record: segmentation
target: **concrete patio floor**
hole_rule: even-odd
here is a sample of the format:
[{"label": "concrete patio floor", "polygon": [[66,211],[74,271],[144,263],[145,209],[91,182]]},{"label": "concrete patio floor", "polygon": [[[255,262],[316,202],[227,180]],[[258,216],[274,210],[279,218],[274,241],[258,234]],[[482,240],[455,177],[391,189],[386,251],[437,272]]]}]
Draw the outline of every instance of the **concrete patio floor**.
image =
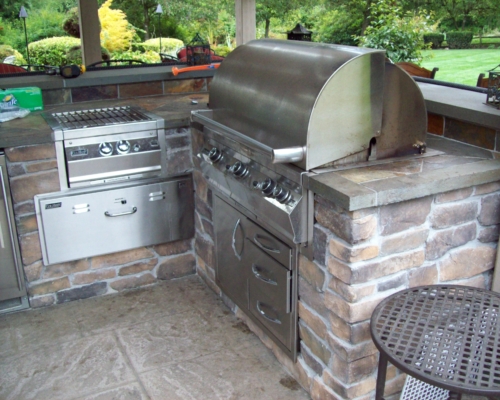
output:
[{"label": "concrete patio floor", "polygon": [[[181,279],[162,282],[156,285],[101,297],[82,300],[45,308],[0,315],[0,400],[6,400],[137,400],[186,400],[307,400],[309,396],[278,362],[273,355],[260,341],[196,275]],[[462,396],[463,400],[487,400],[483,397]],[[394,400],[400,396],[390,396],[389,400]]]},{"label": "concrete patio floor", "polygon": [[154,286],[107,296],[82,300],[46,308],[0,315],[0,400],[110,399],[130,400],[141,399],[167,400],[182,399],[310,399],[308,395],[291,376],[287,374],[271,353],[197,276],[163,282]]}]

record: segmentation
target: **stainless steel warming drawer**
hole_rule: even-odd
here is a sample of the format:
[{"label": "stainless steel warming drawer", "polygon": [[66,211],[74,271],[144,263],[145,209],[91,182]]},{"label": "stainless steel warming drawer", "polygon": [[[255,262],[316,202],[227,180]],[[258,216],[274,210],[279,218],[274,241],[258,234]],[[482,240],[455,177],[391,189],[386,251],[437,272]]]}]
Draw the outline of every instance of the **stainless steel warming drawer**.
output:
[{"label": "stainless steel warming drawer", "polygon": [[35,204],[42,248],[44,265],[80,259],[87,257],[126,250],[142,246],[158,244],[170,241],[193,237],[194,228],[193,203],[193,188],[191,176],[159,181],[144,181],[120,187],[110,186],[88,189],[73,190],[35,196]]}]

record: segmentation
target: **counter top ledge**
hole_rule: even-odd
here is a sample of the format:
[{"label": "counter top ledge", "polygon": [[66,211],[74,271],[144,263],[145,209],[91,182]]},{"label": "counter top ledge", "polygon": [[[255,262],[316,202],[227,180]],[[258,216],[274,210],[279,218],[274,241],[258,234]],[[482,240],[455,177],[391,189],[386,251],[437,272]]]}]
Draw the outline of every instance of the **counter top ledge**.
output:
[{"label": "counter top ledge", "polygon": [[[310,176],[307,182],[308,189],[349,211],[354,211],[372,207],[377,207],[483,184],[500,181],[500,161],[493,158],[491,153],[452,141],[428,135],[430,147],[444,153],[420,158],[396,160],[392,162],[322,173],[314,176]],[[446,151],[449,146],[450,152]]]},{"label": "counter top ledge", "polygon": [[500,110],[492,106],[486,104],[486,94],[434,84],[419,82],[418,83],[426,103],[427,111],[435,114],[457,119],[474,124],[487,127],[498,130],[500,129]]},{"label": "counter top ledge", "polygon": [[[12,120],[0,124],[0,148],[4,148],[49,143],[55,141],[52,132],[42,116],[42,112],[55,112],[123,106],[138,106],[151,112],[165,119],[165,129],[172,129],[189,126],[191,110],[206,109],[208,101],[208,94],[198,93],[194,94],[153,96],[141,98],[132,98],[120,100],[99,101],[78,103],[46,107],[44,111],[33,112],[24,118]],[[192,104],[193,100],[197,103]]]}]

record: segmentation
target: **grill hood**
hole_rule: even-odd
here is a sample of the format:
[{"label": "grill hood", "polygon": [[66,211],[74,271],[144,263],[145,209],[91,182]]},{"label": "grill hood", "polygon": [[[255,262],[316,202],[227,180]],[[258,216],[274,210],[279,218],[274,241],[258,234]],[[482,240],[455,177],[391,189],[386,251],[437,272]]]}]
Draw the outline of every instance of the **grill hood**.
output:
[{"label": "grill hood", "polygon": [[378,159],[424,152],[427,118],[424,100],[419,88],[408,74],[393,64],[386,61],[385,52],[381,50],[318,43],[265,39],[252,41],[235,49],[219,67],[210,88],[210,111],[193,113],[193,120],[208,125],[228,128],[226,134],[270,155],[274,163],[292,163],[305,170],[355,160]]}]

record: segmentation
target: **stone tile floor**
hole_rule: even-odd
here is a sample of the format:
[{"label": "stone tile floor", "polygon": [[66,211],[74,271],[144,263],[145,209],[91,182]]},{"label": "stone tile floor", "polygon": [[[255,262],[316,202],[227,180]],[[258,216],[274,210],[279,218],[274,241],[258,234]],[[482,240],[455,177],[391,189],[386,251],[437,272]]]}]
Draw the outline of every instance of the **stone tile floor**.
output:
[{"label": "stone tile floor", "polygon": [[154,286],[107,296],[77,301],[47,308],[0,315],[0,400],[58,399],[115,400],[150,399],[156,400],[197,399],[309,399],[308,395],[280,365],[271,353],[197,276],[160,283]]}]

